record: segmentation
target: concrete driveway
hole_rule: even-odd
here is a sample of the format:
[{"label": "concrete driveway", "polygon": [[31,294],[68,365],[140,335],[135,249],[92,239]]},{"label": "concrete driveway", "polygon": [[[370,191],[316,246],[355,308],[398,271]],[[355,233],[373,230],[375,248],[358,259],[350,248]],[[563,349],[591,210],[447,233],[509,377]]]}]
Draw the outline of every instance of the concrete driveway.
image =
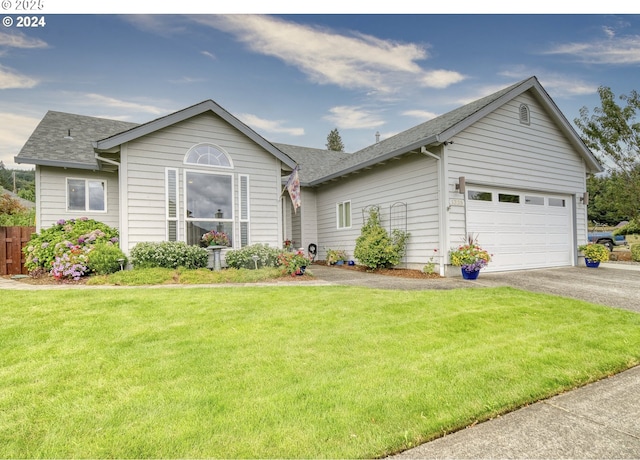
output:
[{"label": "concrete driveway", "polygon": [[437,279],[406,279],[315,265],[311,269],[316,278],[334,284],[365,286],[375,288],[409,290],[469,288],[509,286],[520,289],[563,296],[614,307],[627,309],[640,312],[640,265],[602,264],[599,268],[571,267],[491,273],[482,272],[477,280],[473,281],[464,280],[460,277]]},{"label": "concrete driveway", "polygon": [[583,300],[594,303],[640,312],[640,266],[634,265],[601,264],[599,268],[574,267],[495,273],[482,273],[475,283],[484,286],[510,286],[525,290],[551,294]]}]

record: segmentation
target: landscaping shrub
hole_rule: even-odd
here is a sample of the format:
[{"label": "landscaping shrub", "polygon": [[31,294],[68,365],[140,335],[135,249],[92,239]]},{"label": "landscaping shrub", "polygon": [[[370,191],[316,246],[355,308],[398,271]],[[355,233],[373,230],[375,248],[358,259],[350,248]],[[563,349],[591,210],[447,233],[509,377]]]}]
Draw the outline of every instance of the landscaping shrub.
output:
[{"label": "landscaping shrub", "polygon": [[7,193],[0,195],[0,226],[33,226],[35,223],[35,209],[28,209],[21,205],[19,201]]},{"label": "landscaping shrub", "polygon": [[89,253],[88,258],[89,266],[92,272],[101,275],[111,274],[121,269],[121,261],[123,266],[126,265],[127,258],[120,248],[110,242],[106,243],[102,242],[95,245],[92,251]]},{"label": "landscaping shrub", "polygon": [[166,242],[144,242],[136,244],[131,251],[131,262],[135,268],[152,268],[156,267],[165,268],[171,268],[184,267],[190,269],[202,268],[206,267],[208,259],[207,249],[200,247],[186,244],[185,242]]},{"label": "landscaping shrub", "polygon": [[26,257],[25,265],[30,274],[44,271],[52,271],[53,276],[75,278],[91,271],[88,261],[88,254],[92,251],[96,244],[107,243],[118,245],[118,230],[98,221],[86,218],[63,220],[57,221],[55,225],[38,233],[33,234],[29,243],[23,250]]},{"label": "landscaping shrub", "polygon": [[631,221],[622,227],[614,230],[613,233],[615,235],[629,235],[640,234],[640,224],[636,221]]},{"label": "landscaping shrub", "polygon": [[256,265],[252,257],[254,255],[258,257],[257,264],[258,268],[269,267],[276,267],[279,255],[282,251],[279,249],[259,243],[236,250],[229,250],[225,255],[225,259],[226,263],[229,267],[239,269],[241,268],[254,269]]},{"label": "landscaping shrub", "polygon": [[636,244],[631,245],[630,250],[631,248],[631,256],[632,260],[636,262],[640,262],[640,243],[636,243]]},{"label": "landscaping shrub", "polygon": [[406,244],[409,234],[397,229],[392,231],[391,235],[384,229],[380,223],[379,211],[373,207],[369,212],[369,216],[365,224],[361,230],[361,235],[357,238],[354,253],[355,258],[363,265],[371,269],[382,268],[397,265],[401,260],[404,254]]}]

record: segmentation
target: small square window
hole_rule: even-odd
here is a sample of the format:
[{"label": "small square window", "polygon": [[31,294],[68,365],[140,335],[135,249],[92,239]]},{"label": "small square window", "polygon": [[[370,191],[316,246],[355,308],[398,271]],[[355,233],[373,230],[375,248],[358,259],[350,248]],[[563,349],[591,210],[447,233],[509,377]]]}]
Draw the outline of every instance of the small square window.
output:
[{"label": "small square window", "polygon": [[492,193],[490,192],[483,192],[479,191],[469,190],[468,193],[468,197],[470,200],[479,201],[492,201]]},{"label": "small square window", "polygon": [[519,195],[509,194],[500,193],[498,198],[499,202],[506,203],[520,203],[520,197]]},{"label": "small square window", "polygon": [[544,205],[544,198],[539,196],[525,196],[525,204],[530,205]]},{"label": "small square window", "polygon": [[559,207],[565,207],[566,205],[566,203],[564,199],[554,198],[549,198],[548,204],[550,205],[548,206]]}]

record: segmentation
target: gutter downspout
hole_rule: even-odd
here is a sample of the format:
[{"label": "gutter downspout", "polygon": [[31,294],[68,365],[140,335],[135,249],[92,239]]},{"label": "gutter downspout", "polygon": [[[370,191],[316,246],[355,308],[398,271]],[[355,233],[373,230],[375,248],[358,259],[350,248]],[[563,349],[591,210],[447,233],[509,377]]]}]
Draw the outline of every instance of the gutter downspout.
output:
[{"label": "gutter downspout", "polygon": [[445,225],[445,216],[446,209],[444,189],[444,165],[441,157],[429,151],[426,146],[422,146],[420,151],[423,154],[437,160],[437,173],[438,205],[438,219],[439,223],[438,228],[439,233],[438,237],[439,267],[439,272],[440,276],[445,276],[445,257],[446,251],[444,247],[444,243],[446,239],[445,234],[446,230]]}]

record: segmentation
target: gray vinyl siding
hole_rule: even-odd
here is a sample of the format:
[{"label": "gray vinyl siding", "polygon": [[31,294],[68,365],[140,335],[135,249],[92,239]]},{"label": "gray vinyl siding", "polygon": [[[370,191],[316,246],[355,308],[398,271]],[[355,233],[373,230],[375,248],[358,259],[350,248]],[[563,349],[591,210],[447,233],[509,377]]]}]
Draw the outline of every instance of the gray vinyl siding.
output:
[{"label": "gray vinyl siding", "polygon": [[[240,235],[239,219],[240,215],[239,191],[240,183],[239,175],[249,175],[250,243],[266,243],[276,246],[279,242],[278,220],[279,202],[280,162],[274,157],[227,123],[212,113],[207,112],[150,134],[127,144],[123,150],[123,161],[126,165],[126,175],[121,179],[126,185],[126,196],[127,206],[124,215],[129,231],[127,245],[129,249],[141,241],[166,241],[165,168],[178,169],[179,237],[183,241],[185,237],[184,206],[185,193],[184,170],[233,175],[234,197],[235,245],[239,247]],[[216,144],[228,153],[233,163],[233,169],[183,164],[185,154],[194,145],[206,142]]]},{"label": "gray vinyl siding", "polygon": [[[454,190],[460,176],[465,176],[467,184],[475,184],[523,190],[536,190],[556,193],[572,197],[581,196],[586,189],[586,167],[583,160],[544,109],[529,93],[523,93],[457,135],[446,149],[448,191],[451,198],[464,198]],[[465,235],[464,207],[454,207],[448,215],[451,245],[463,239]],[[578,206],[577,231],[579,242],[582,234],[586,234],[586,217],[584,206]],[[521,124],[519,120],[519,108],[522,103],[527,104],[530,110],[530,125]]]},{"label": "gray vinyl siding", "polygon": [[[317,205],[318,257],[321,261],[326,258],[326,249],[345,249],[352,260],[356,240],[360,234],[362,224],[369,214],[363,213],[363,208],[372,205],[379,205],[382,225],[389,230],[391,205],[398,202],[407,203],[407,230],[411,235],[408,241],[407,252],[403,265],[421,269],[438,246],[438,188],[436,160],[416,153],[401,159],[391,161],[356,175],[351,175],[323,186],[317,190]],[[351,201],[351,228],[337,230],[336,211],[337,202]]]},{"label": "gray vinyl siding", "polygon": [[[115,228],[119,228],[118,185],[117,172],[109,173],[76,169],[67,169],[38,166],[37,168],[39,177],[36,183],[38,188],[37,194],[38,198],[37,207],[38,218],[37,223],[38,230],[50,227],[61,219],[76,219],[83,217],[97,220]],[[66,211],[66,182],[66,178],[106,180],[107,199],[106,204],[106,212],[90,211]]]}]

